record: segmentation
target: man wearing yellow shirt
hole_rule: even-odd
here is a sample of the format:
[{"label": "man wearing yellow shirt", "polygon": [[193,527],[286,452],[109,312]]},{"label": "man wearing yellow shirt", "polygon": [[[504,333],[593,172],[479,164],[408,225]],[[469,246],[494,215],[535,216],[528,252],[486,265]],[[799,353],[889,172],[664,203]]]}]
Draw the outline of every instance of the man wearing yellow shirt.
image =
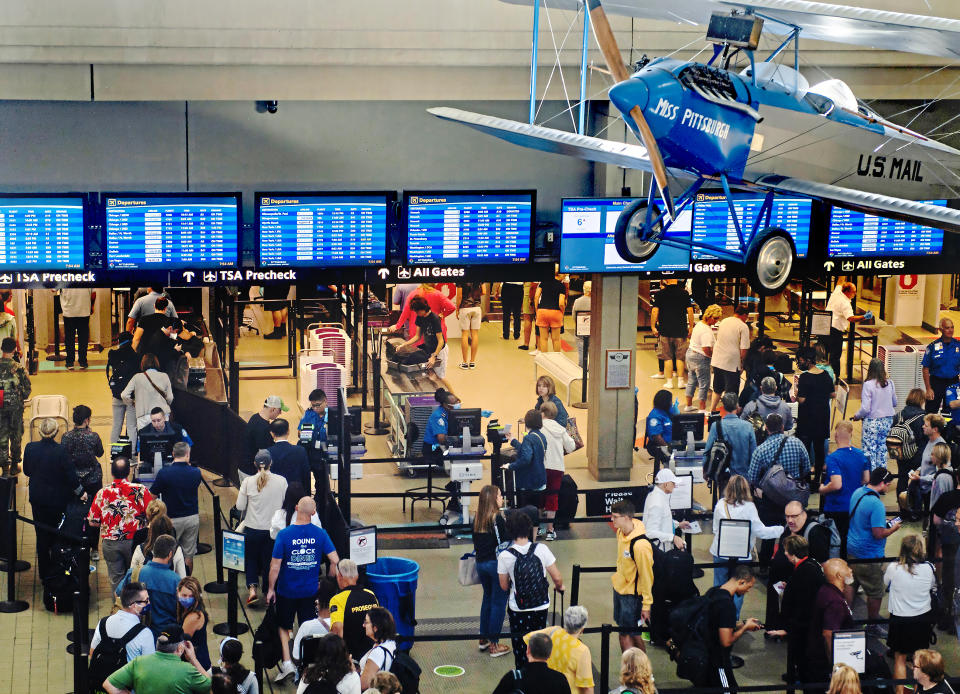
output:
[{"label": "man wearing yellow shirt", "polygon": [[622,651],[634,646],[646,652],[645,644],[641,636],[640,622],[649,623],[652,604],[653,568],[653,550],[650,542],[646,537],[644,523],[634,518],[635,508],[630,501],[622,500],[611,506],[611,522],[616,530],[618,552],[617,557],[617,569],[611,578],[614,591],[614,621],[620,628],[637,630],[633,632],[620,633],[619,638]]},{"label": "man wearing yellow shirt", "polygon": [[523,639],[529,643],[530,638],[536,634],[544,634],[551,639],[552,649],[546,665],[551,669],[566,676],[572,694],[594,694],[594,684],[592,673],[591,655],[588,647],[579,639],[587,623],[588,615],[586,608],[577,605],[568,607],[563,613],[563,628],[554,626],[527,634]]}]

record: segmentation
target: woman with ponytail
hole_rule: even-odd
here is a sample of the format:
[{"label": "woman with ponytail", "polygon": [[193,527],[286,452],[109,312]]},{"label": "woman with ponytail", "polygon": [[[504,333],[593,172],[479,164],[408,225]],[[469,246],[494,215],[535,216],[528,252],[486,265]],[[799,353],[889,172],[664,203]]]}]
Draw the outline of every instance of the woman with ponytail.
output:
[{"label": "woman with ponytail", "polygon": [[264,594],[267,589],[272,547],[270,532],[271,520],[275,512],[281,508],[287,489],[287,480],[282,476],[270,472],[272,458],[267,450],[259,450],[254,459],[254,465],[257,471],[255,475],[244,479],[241,484],[236,503],[237,510],[246,511],[244,522],[245,548],[245,568],[248,590],[247,604],[251,605],[257,602],[257,583],[262,584]]}]

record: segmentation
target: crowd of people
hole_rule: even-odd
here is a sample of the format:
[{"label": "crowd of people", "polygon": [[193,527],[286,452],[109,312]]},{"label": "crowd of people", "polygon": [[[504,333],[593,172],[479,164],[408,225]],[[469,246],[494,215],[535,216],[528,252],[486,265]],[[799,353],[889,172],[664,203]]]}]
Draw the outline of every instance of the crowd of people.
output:
[{"label": "crowd of people", "polygon": [[[893,655],[893,677],[915,679],[922,691],[948,691],[941,654],[929,649],[936,623],[945,621],[960,634],[960,613],[935,594],[952,596],[960,543],[960,494],[951,465],[953,432],[932,402],[960,407],[960,383],[943,375],[953,354],[960,370],[960,343],[952,342],[952,324],[941,322],[941,347],[928,348],[924,361],[925,388],[911,391],[900,413],[894,386],[879,359],[869,363],[859,410],[850,419],[862,422],[861,447],[854,447],[852,421],[840,421],[830,432],[830,411],[839,365],[830,364],[832,343],[798,349],[793,382],[782,373],[772,343],[749,339],[744,306],[722,321],[719,306],[708,306],[698,323],[682,286],[668,280],[655,301],[653,318],[666,387],[656,393],[646,428],[646,447],[655,457],[653,483],[641,509],[624,500],[612,505],[610,519],[617,545],[610,597],[623,659],[617,692],[655,692],[653,669],[646,652],[651,645],[682,653],[684,638],[669,621],[674,611],[702,609],[704,631],[685,637],[702,644],[705,661],[693,685],[736,688],[736,642],[752,630],[787,643],[784,682],[828,682],[837,694],[860,691],[857,673],[834,660],[833,633],[852,628],[854,598],[863,588],[870,636],[883,639]],[[39,576],[57,573],[54,525],[75,514],[85,522],[93,548],[98,545],[116,595],[116,612],[98,623],[91,646],[91,669],[107,692],[259,692],[255,675],[243,665],[243,647],[235,638],[208,645],[209,616],[201,583],[192,575],[200,523],[198,493],[203,477],[190,459],[191,439],[182,426],[170,419],[173,383],[157,352],[174,358],[185,331],[167,298],[156,290],[139,302],[138,316],[122,337],[108,375],[114,399],[114,430],[134,438],[132,454],[113,457],[106,487],[100,462],[105,450],[84,404],[73,408],[73,426],[62,435],[54,419],[39,422],[40,441],[28,444],[21,456],[36,526]],[[327,395],[319,389],[309,393],[310,407],[293,431],[283,399],[271,394],[248,422],[236,506],[242,517],[247,606],[270,608],[278,650],[276,682],[294,679],[300,692],[401,692],[402,650],[394,614],[380,605],[354,561],[340,558],[317,513],[311,487],[326,478]],[[472,528],[482,595],[478,649],[495,659],[513,653],[513,666],[493,691],[594,693],[591,651],[581,638],[591,616],[581,604],[564,609],[560,625],[548,626],[548,614],[565,588],[563,573],[547,542],[556,539],[555,518],[565,455],[575,447],[566,427],[568,415],[549,375],[536,381],[536,403],[523,418],[526,433],[503,468],[514,473],[520,508],[507,512],[499,486],[482,488]],[[700,597],[690,566],[669,574],[666,554],[685,554],[687,521],[675,519],[669,500],[679,481],[664,457],[672,438],[673,388],[685,389],[687,411],[705,411],[711,394],[721,417],[709,427],[706,449],[725,448],[723,463],[710,481],[718,491],[713,509],[712,586]],[[463,324],[461,369],[476,365],[482,285],[463,285],[452,303],[433,286],[419,287],[407,296],[412,343],[426,344],[435,366],[447,345],[440,322],[419,320],[452,306]],[[541,350],[560,341],[551,313],[566,308],[561,276],[526,290],[502,283],[505,337],[516,314],[538,329]],[[138,451],[136,440],[154,432],[173,434],[172,462],[160,468],[150,486],[130,481]],[[883,567],[887,538],[902,530],[901,518],[889,519],[881,497],[895,484],[904,519],[925,518],[928,532],[904,536],[896,563]],[[31,387],[6,338],[0,344],[0,380],[9,379],[2,406],[22,407]],[[748,566],[754,549],[729,557],[719,547],[723,520],[748,521],[766,577]],[[460,399],[441,388],[423,448],[445,444],[446,421]],[[762,579],[767,583],[766,615],[741,619],[744,597]],[[798,496],[782,499],[768,480],[780,467]],[[7,437],[5,470],[18,468],[20,444]],[[807,506],[812,491],[819,492],[820,509]],[[510,643],[501,643],[504,619],[509,621]],[[889,593],[888,616],[880,615],[883,593]],[[898,462],[898,476],[886,469],[891,456]],[[505,308],[520,293],[520,312]],[[891,437],[901,436],[901,458]]]}]

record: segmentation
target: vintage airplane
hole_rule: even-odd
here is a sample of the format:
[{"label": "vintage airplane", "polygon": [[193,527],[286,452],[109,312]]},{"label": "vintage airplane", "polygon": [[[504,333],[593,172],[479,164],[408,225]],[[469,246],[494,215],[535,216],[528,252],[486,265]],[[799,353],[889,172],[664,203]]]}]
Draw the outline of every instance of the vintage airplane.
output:
[{"label": "vintage airplane", "polygon": [[[591,27],[615,82],[608,95],[642,145],[626,144],[450,108],[431,108],[428,112],[523,146],[652,172],[649,195],[629,206],[620,215],[615,236],[617,251],[628,261],[640,262],[650,257],[660,244],[701,248],[727,260],[744,263],[752,287],[761,294],[778,293],[789,280],[795,253],[793,240],[784,230],[769,226],[773,199],[779,193],[822,200],[840,206],[960,233],[960,211],[918,201],[960,197],[960,151],[884,119],[858,100],[846,84],[834,78],[811,86],[799,71],[798,39],[802,37],[953,58],[960,57],[960,21],[797,0],[585,0]],[[714,45],[713,56],[707,64],[664,58],[640,62],[631,75],[617,47],[604,7],[616,14],[708,25],[707,38]],[[741,244],[738,252],[665,236],[664,232],[704,185],[719,183],[726,196]],[[738,220],[733,203],[732,188],[765,192],[764,206],[755,220]],[[787,38],[761,62],[754,58],[764,28]],[[549,0],[550,8],[583,9],[583,0]],[[750,64],[738,72],[730,69],[731,58],[742,51]],[[793,67],[776,62],[793,43]],[[546,0],[506,0],[517,5]]]}]

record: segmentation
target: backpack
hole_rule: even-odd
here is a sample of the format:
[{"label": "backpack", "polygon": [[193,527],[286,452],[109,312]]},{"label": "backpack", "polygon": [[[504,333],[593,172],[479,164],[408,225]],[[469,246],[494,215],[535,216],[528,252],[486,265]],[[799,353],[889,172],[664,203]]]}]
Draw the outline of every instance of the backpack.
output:
[{"label": "backpack", "polygon": [[109,388],[114,398],[121,399],[121,394],[135,374],[139,371],[139,366],[136,353],[132,350],[127,351],[118,348],[108,352],[108,358],[106,372]]},{"label": "backpack", "polygon": [[389,650],[382,646],[379,647],[386,653],[390,655],[392,659],[389,668],[384,668],[395,675],[399,681],[401,686],[401,691],[405,694],[419,694],[419,683],[422,670],[415,660],[410,656],[409,651],[405,651],[397,650],[394,654],[390,654]]},{"label": "backpack", "polygon": [[789,476],[783,467],[777,462],[789,438],[785,434],[780,443],[771,465],[762,478],[759,485],[763,494],[762,498],[765,504],[781,508],[791,501],[799,501],[805,508],[810,496],[810,489],[807,483]]},{"label": "backpack", "polygon": [[731,450],[729,445],[725,440],[722,430],[722,418],[716,423],[716,438],[710,449],[707,453],[704,466],[704,477],[712,484],[717,484],[720,475],[728,468],[731,456]]},{"label": "backpack", "polygon": [[540,558],[536,556],[535,551],[537,543],[535,542],[530,544],[528,551],[524,555],[512,547],[507,550],[516,558],[514,569],[515,600],[519,610],[526,610],[540,607],[549,601],[548,584]]},{"label": "backpack", "polygon": [[893,424],[886,438],[886,444],[888,452],[892,458],[898,461],[907,461],[913,458],[917,452],[918,447],[914,431],[910,425],[925,414],[919,414],[908,420],[904,421],[902,413]]},{"label": "backpack", "polygon": [[274,667],[282,660],[282,649],[278,630],[279,626],[277,621],[275,604],[270,604],[267,608],[263,620],[254,633],[254,647],[255,651],[254,658],[259,658],[259,662],[266,669]]},{"label": "backpack", "polygon": [[[658,544],[649,539],[644,533],[635,537],[630,540],[628,550],[630,558],[636,563],[634,555],[634,547],[637,541],[644,540],[650,544],[652,552],[653,563],[654,583],[656,580],[657,571],[662,569],[666,552],[660,549]],[[635,580],[634,595],[639,596],[638,580]],[[638,568],[638,575],[637,579],[639,579],[639,565]]]},{"label": "backpack", "polygon": [[670,615],[669,626],[671,657],[677,664],[677,676],[690,681],[695,687],[709,685],[711,643],[716,639],[711,638],[709,626],[709,609],[714,598],[709,596],[698,596],[687,599],[675,607]]},{"label": "backpack", "polygon": [[107,635],[104,617],[100,622],[97,628],[101,640],[91,654],[87,680],[89,694],[97,694],[103,691],[102,684],[112,674],[127,664],[126,646],[143,631],[150,628],[142,623],[131,627],[122,637],[114,638]]},{"label": "backpack", "polygon": [[842,543],[840,533],[834,520],[821,513],[813,522],[809,524],[806,530],[804,531],[803,536],[809,543],[809,536],[814,526],[820,525],[829,530],[830,534],[829,551],[828,558],[836,558],[840,557]]},{"label": "backpack", "polygon": [[693,555],[689,552],[675,548],[665,552],[661,551],[654,546],[654,588],[655,600],[663,599],[671,603],[679,603],[693,596],[699,595],[699,591],[694,581],[695,563]]},{"label": "backpack", "polygon": [[319,680],[309,684],[304,691],[304,694],[339,694],[335,684],[328,682],[325,680]]},{"label": "backpack", "polygon": [[753,429],[755,439],[758,446],[767,440],[768,434],[764,418],[758,411],[755,411],[745,420],[750,423]]},{"label": "backpack", "polygon": [[4,410],[22,410],[24,405],[18,375],[19,364],[11,361],[11,363],[0,365],[0,407]]}]

